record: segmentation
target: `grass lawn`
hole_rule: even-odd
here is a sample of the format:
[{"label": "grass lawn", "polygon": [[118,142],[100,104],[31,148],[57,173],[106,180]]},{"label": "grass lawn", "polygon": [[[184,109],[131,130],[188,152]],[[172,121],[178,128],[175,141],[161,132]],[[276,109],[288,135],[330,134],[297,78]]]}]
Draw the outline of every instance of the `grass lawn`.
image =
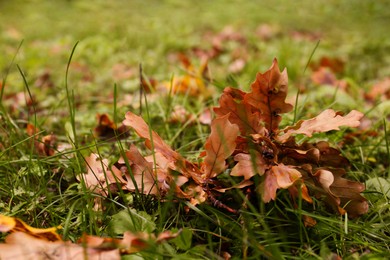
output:
[{"label": "grass lawn", "polygon": [[[239,1],[121,0],[113,1],[57,0],[0,1],[0,90],[0,214],[17,218],[36,228],[62,227],[57,232],[66,240],[75,242],[84,234],[121,239],[126,231],[158,235],[165,231],[177,232],[177,237],[161,242],[156,237],[136,253],[122,255],[121,259],[308,259],[386,259],[390,250],[390,153],[389,134],[390,104],[390,38],[388,31],[390,12],[387,1]],[[232,157],[227,160],[227,167],[210,186],[205,184],[195,199],[200,199],[203,191],[209,195],[204,203],[197,203],[171,189],[163,196],[158,192],[146,195],[147,179],[132,180],[132,188],[122,186],[114,181],[107,185],[109,168],[128,169],[131,163],[122,158],[131,147],[137,147],[142,158],[150,155],[154,163],[158,159],[147,147],[134,125],[120,127],[127,111],[141,116],[150,128],[181,156],[195,165],[202,165],[202,154],[211,131],[207,112],[219,105],[219,98],[228,85],[249,93],[257,72],[265,73],[270,67],[275,57],[281,70],[287,67],[289,91],[285,101],[294,105],[294,110],[283,115],[280,130],[302,119],[310,119],[330,108],[346,114],[355,109],[365,114],[359,127],[315,134],[311,137],[296,136],[297,147],[308,141],[312,143],[325,141],[350,162],[336,165],[347,170],[345,178],[366,185],[362,193],[369,206],[368,213],[356,216],[337,214],[318,197],[313,196],[313,203],[304,202],[302,193],[293,200],[288,190],[278,189],[276,198],[265,204],[258,187],[265,176],[254,176],[252,186],[227,190],[224,194],[207,190],[222,183],[239,183],[243,178],[230,176],[232,166],[236,164]],[[103,163],[109,165],[98,190],[92,191],[88,182],[82,176],[93,176],[92,170],[104,167]],[[170,168],[170,173],[177,183],[182,172]],[[92,152],[106,161],[91,162]],[[0,246],[4,243],[7,233],[0,233]],[[154,135],[152,148],[160,148]],[[314,220],[316,224],[308,224],[305,219]],[[161,152],[171,153],[164,145]],[[192,189],[188,182],[182,189]],[[219,194],[216,201],[210,194]],[[143,186],[135,188],[133,182]]]}]

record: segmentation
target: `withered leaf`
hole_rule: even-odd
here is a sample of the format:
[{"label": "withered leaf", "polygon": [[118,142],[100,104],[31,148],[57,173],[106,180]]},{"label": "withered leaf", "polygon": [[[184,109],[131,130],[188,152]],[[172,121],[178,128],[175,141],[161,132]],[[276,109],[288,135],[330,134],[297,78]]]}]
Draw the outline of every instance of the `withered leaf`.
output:
[{"label": "withered leaf", "polygon": [[22,260],[29,259],[47,259],[60,260],[64,259],[83,260],[87,258],[91,260],[107,259],[108,260],[120,260],[119,249],[111,250],[106,250],[89,248],[82,245],[73,244],[69,242],[57,241],[54,242],[41,239],[34,237],[29,234],[21,232],[16,232],[7,236],[4,243],[0,245],[0,258],[3,259]]},{"label": "withered leaf", "polygon": [[226,166],[225,160],[232,154],[236,146],[235,141],[238,135],[239,131],[238,126],[230,123],[228,119],[229,115],[230,114],[214,119],[211,125],[211,133],[205,144],[206,156],[203,163],[202,168],[203,175],[206,178],[212,178],[216,176],[224,170],[225,170]]},{"label": "withered leaf", "polygon": [[266,172],[264,181],[259,185],[259,190],[262,195],[263,201],[267,203],[271,200],[275,200],[276,196],[276,191],[280,188],[285,189],[293,185],[295,181],[299,180],[301,177],[301,173],[297,170],[292,167],[282,164],[278,164],[280,165],[275,165],[271,167],[271,169]]},{"label": "withered leaf", "polygon": [[296,134],[304,134],[310,137],[315,133],[331,131],[332,130],[340,130],[339,126],[344,126],[355,127],[359,126],[360,122],[359,120],[364,116],[360,111],[353,110],[344,117],[338,113],[331,109],[327,109],[314,118],[306,120],[300,120],[293,126],[288,127],[283,130],[284,134],[277,136],[277,140],[281,142],[285,142],[291,135]]},{"label": "withered leaf", "polygon": [[174,93],[187,94],[191,96],[197,96],[195,97],[203,96],[207,97],[212,93],[208,87],[207,89],[208,67],[208,63],[207,58],[203,60],[198,70],[193,66],[188,58],[184,54],[180,54],[179,57],[180,60],[183,64],[187,73],[184,75],[173,78],[173,81],[163,83],[163,87],[168,91]]},{"label": "withered leaf", "polygon": [[234,160],[238,162],[233,168],[230,174],[232,176],[243,176],[245,180],[247,180],[256,175],[256,174],[263,175],[265,171],[269,168],[269,166],[262,157],[259,152],[253,150],[253,154],[248,154],[240,153],[234,156]]},{"label": "withered leaf", "polygon": [[87,188],[99,194],[107,196],[111,184],[118,184],[122,186],[126,184],[126,180],[123,179],[121,171],[114,166],[110,167],[108,165],[108,159],[102,159],[96,154],[92,153],[90,156],[85,158],[87,165],[87,173],[78,175],[77,178],[79,181],[83,180]]},{"label": "withered leaf", "polygon": [[133,145],[131,145],[129,151],[126,151],[126,157],[128,158],[131,169],[131,171],[127,171],[125,174],[127,181],[126,188],[131,191],[135,191],[137,189],[140,193],[151,194],[157,195],[159,193],[157,177],[153,170],[153,163],[146,161],[144,157],[140,154],[137,148]]},{"label": "withered leaf", "polygon": [[139,136],[146,139],[145,143],[148,148],[152,150],[152,148],[159,152],[168,158],[175,161],[182,160],[181,155],[174,151],[172,149],[169,145],[165,143],[161,137],[155,132],[151,130],[144,120],[140,117],[136,115],[131,112],[127,112],[123,124],[128,126],[134,129]]},{"label": "withered leaf", "polygon": [[220,107],[213,108],[217,116],[223,116],[229,113],[229,121],[234,124],[238,125],[241,134],[244,135],[250,134],[259,133],[263,134],[264,128],[261,123],[260,114],[258,111],[252,111],[254,110],[252,106],[243,101],[244,97],[246,93],[240,90],[228,87],[224,89],[224,91],[219,100]]},{"label": "withered leaf", "polygon": [[130,254],[142,251],[143,250],[150,246],[151,243],[160,243],[172,239],[176,237],[180,234],[180,231],[175,233],[168,231],[161,232],[157,237],[153,234],[149,234],[144,232],[140,232],[134,233],[129,231],[125,231],[122,239],[118,239],[106,237],[101,237],[93,236],[85,234],[79,239],[78,243],[83,245],[90,249],[101,250],[111,250],[120,249],[120,254]]},{"label": "withered leaf", "polygon": [[118,127],[116,125],[110,118],[108,114],[97,114],[96,116],[98,121],[98,125],[94,128],[94,135],[104,140],[110,139],[115,137],[116,136],[123,138],[127,137],[128,136],[126,126],[122,125]]},{"label": "withered leaf", "polygon": [[183,158],[180,154],[175,151],[167,144],[163,140],[157,133],[151,130],[144,120],[140,117],[130,112],[127,111],[125,121],[124,119],[123,124],[128,126],[134,129],[139,136],[145,139],[145,144],[149,149],[157,151],[169,161],[172,162],[168,165],[170,165],[171,169],[179,171],[187,178],[192,178],[195,182],[200,183],[200,173],[199,169],[195,165],[188,161]]},{"label": "withered leaf", "polygon": [[292,110],[293,106],[285,102],[288,88],[288,80],[287,71],[285,68],[282,73],[279,70],[278,64],[275,58],[270,69],[263,74],[259,72],[256,76],[256,80],[251,85],[252,92],[245,95],[244,100],[247,103],[258,109],[261,113],[261,117],[270,133],[277,130],[281,119],[280,114],[288,112]]},{"label": "withered leaf", "polygon": [[365,214],[368,210],[368,204],[366,199],[359,194],[364,191],[365,187],[364,184],[346,179],[341,177],[345,174],[345,170],[341,169],[318,169],[313,175],[316,180],[315,185],[320,187],[323,189],[322,191],[317,189],[314,190],[319,196],[321,192],[326,195],[326,202],[334,209],[341,214],[345,214],[345,212],[348,212],[349,217],[354,218],[360,215]]},{"label": "withered leaf", "polygon": [[56,230],[60,227],[53,227],[44,229],[36,228],[32,227],[28,225],[23,221],[17,218],[7,216],[3,215],[0,215],[0,232],[22,232],[39,239],[49,241],[62,241],[61,237],[56,233]]}]

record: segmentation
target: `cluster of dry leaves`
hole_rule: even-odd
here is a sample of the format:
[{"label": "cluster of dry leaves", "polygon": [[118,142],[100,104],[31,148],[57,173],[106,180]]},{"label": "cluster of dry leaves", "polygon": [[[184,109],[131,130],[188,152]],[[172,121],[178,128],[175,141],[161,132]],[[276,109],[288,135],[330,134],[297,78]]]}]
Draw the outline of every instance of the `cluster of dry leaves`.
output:
[{"label": "cluster of dry leaves", "polygon": [[31,227],[19,219],[6,216],[0,214],[0,232],[6,232],[10,233],[6,238],[4,243],[0,244],[0,259],[11,259],[15,260],[22,259],[71,259],[78,260],[91,259],[89,260],[107,259],[112,260],[121,259],[121,255],[135,253],[145,249],[152,243],[159,243],[177,237],[179,233],[173,233],[166,231],[158,235],[157,237],[152,234],[125,232],[122,239],[106,238],[88,235],[84,234],[77,243],[72,243],[68,241],[63,241],[60,235],[56,233],[57,228],[39,229]]},{"label": "cluster of dry leaves", "polygon": [[[316,133],[322,133],[334,130],[339,130],[341,126],[358,127],[364,114],[354,110],[345,116],[338,112],[328,109],[311,119],[298,121],[293,125],[280,130],[281,115],[292,110],[293,106],[286,102],[288,87],[287,70],[280,71],[276,59],[270,69],[264,73],[258,73],[249,93],[228,87],[224,91],[219,100],[219,107],[213,108],[216,116],[211,123],[211,132],[204,145],[204,151],[200,154],[199,163],[190,161],[175,151],[140,117],[131,112],[127,112],[123,125],[133,129],[137,135],[145,140],[145,146],[153,152],[146,157],[132,144],[124,157],[110,167],[106,159],[101,159],[95,153],[87,158],[88,172],[81,176],[87,187],[103,195],[120,187],[125,190],[158,196],[160,198],[172,193],[178,198],[189,200],[193,205],[208,202],[234,213],[240,208],[230,208],[218,199],[220,195],[230,189],[247,187],[244,192],[259,192],[264,202],[275,201],[278,189],[287,189],[295,203],[299,197],[309,203],[313,203],[313,198],[322,199],[337,212],[341,214],[348,212],[348,217],[356,217],[368,211],[368,202],[360,194],[365,188],[363,184],[344,178],[349,164],[347,159],[341,155],[340,151],[332,147],[326,141],[297,143],[295,139],[295,135],[305,135],[309,137]],[[218,176],[228,171],[231,176],[241,177],[241,181],[227,185],[219,180]],[[255,187],[252,179],[258,175],[262,182]]]}]

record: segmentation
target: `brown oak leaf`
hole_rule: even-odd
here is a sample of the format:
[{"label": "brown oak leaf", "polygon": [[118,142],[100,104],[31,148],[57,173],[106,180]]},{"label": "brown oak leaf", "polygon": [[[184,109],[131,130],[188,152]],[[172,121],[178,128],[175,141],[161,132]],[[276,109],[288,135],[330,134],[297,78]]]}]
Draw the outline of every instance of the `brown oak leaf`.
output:
[{"label": "brown oak leaf", "polygon": [[130,112],[127,112],[123,124],[128,126],[134,129],[137,134],[141,137],[145,139],[145,144],[150,150],[155,151],[159,153],[169,161],[170,169],[175,170],[180,172],[187,178],[192,178],[196,183],[201,183],[201,174],[197,166],[185,159],[178,153],[172,149],[169,145],[165,143],[161,137],[155,132],[151,130],[144,120],[140,117]]},{"label": "brown oak leaf", "polygon": [[234,160],[238,162],[233,168],[230,174],[232,176],[243,176],[245,180],[249,180],[249,179],[257,174],[262,175],[264,174],[266,170],[270,167],[263,158],[258,151],[253,151],[252,150],[253,154],[250,154],[240,153],[234,156]]},{"label": "brown oak leaf", "polygon": [[34,237],[29,234],[21,232],[16,232],[7,236],[4,243],[0,244],[0,258],[3,259],[22,260],[29,259],[48,259],[59,260],[63,259],[82,260],[86,259],[93,260],[105,259],[112,260],[120,260],[120,253],[118,249],[113,249],[109,250],[89,248],[85,246],[62,241],[50,241],[44,240]]},{"label": "brown oak leaf", "polygon": [[249,104],[243,101],[244,97],[246,93],[240,90],[228,87],[224,89],[224,91],[219,100],[220,107],[213,108],[218,117],[229,114],[229,121],[234,124],[238,125],[241,134],[244,135],[258,133],[264,134],[265,129],[261,123],[260,117],[260,113],[258,111],[254,111],[253,107]]},{"label": "brown oak leaf", "polygon": [[360,119],[364,116],[360,111],[353,110],[344,117],[337,112],[331,109],[325,110],[316,117],[311,119],[298,121],[294,126],[287,127],[281,131],[285,132],[276,138],[278,141],[283,142],[287,141],[290,136],[294,134],[304,134],[310,138],[314,133],[325,132],[333,130],[340,130],[340,126],[356,127],[360,125]]},{"label": "brown oak leaf", "polygon": [[251,85],[252,92],[245,94],[244,101],[257,109],[261,112],[261,117],[270,133],[271,133],[277,130],[281,119],[280,113],[286,113],[292,110],[293,106],[285,101],[288,89],[288,80],[287,71],[285,68],[282,73],[279,70],[278,64],[275,58],[270,69],[263,74],[259,72],[256,76],[256,80]]},{"label": "brown oak leaf", "polygon": [[271,167],[271,169],[266,172],[264,181],[259,185],[259,190],[262,195],[263,201],[267,203],[271,200],[275,200],[276,196],[276,191],[281,188],[285,189],[293,185],[295,181],[299,180],[302,176],[300,172],[290,166],[282,164],[278,164],[280,165],[275,165]]},{"label": "brown oak leaf", "polygon": [[316,188],[312,189],[317,197],[325,196],[325,201],[336,211],[341,214],[348,212],[349,217],[354,218],[360,215],[365,214],[368,210],[368,204],[366,199],[359,194],[364,191],[365,187],[364,184],[342,178],[345,173],[345,170],[340,168],[336,169],[330,168],[320,168],[311,174],[315,180],[310,184],[316,186]]},{"label": "brown oak leaf", "polygon": [[203,163],[202,168],[203,175],[202,175],[205,179],[212,178],[216,176],[220,173],[226,168],[226,164],[225,160],[232,154],[236,146],[235,141],[238,135],[239,131],[238,126],[233,124],[228,120],[229,114],[228,115],[214,119],[211,125],[211,133],[205,144],[206,156]]}]

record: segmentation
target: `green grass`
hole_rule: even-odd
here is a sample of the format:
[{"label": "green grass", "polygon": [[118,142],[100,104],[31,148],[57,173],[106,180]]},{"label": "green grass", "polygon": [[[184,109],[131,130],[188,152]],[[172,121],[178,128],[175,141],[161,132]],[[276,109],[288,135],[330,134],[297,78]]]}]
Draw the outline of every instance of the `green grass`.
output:
[{"label": "green grass", "polygon": [[[384,259],[388,256],[390,236],[389,177],[390,145],[388,140],[390,107],[388,99],[369,104],[363,97],[373,83],[384,79],[390,72],[390,38],[387,31],[390,14],[385,1],[297,1],[199,1],[193,4],[185,1],[93,1],[17,1],[0,1],[1,16],[0,21],[0,68],[3,85],[0,112],[0,214],[18,217],[35,227],[49,227],[61,225],[64,238],[75,242],[84,232],[104,236],[120,236],[124,229],[158,233],[165,230],[182,230],[180,237],[137,254],[145,259],[163,258],[186,259],[220,259],[225,251],[234,259],[283,259],[327,259],[333,253],[348,259]],[[209,63],[214,93],[211,98],[194,97],[189,95],[146,95],[142,111],[143,118],[175,149],[191,160],[197,158],[209,133],[209,127],[198,123],[190,125],[168,123],[167,117],[175,105],[181,105],[197,117],[206,107],[215,105],[224,86],[235,85],[247,91],[257,72],[264,72],[277,57],[281,68],[287,67],[289,75],[289,101],[293,103],[300,88],[296,111],[287,115],[282,123],[286,125],[295,120],[309,118],[329,107],[346,112],[352,109],[360,110],[373,122],[369,129],[376,132],[376,136],[365,136],[341,148],[343,153],[352,163],[348,177],[368,184],[364,196],[370,201],[369,213],[353,220],[329,212],[320,201],[294,208],[286,192],[280,191],[276,201],[265,205],[256,197],[237,216],[205,203],[187,212],[188,203],[170,198],[165,202],[137,193],[111,193],[104,200],[105,211],[94,211],[94,199],[99,198],[75,178],[86,171],[85,157],[94,151],[114,164],[131,142],[142,148],[142,142],[133,134],[125,140],[112,142],[99,140],[92,135],[97,113],[107,113],[119,124],[127,111],[139,112],[139,81],[138,68],[141,63],[145,77],[168,82],[175,76],[184,74],[182,66],[171,54],[185,51],[197,67],[201,63],[189,50],[194,47],[210,48],[211,42],[205,35],[218,33],[227,26],[231,26],[246,38],[245,46],[233,41],[225,43],[226,52]],[[312,70],[306,67],[308,61],[317,62],[323,56],[336,57],[345,61],[345,70],[336,77],[349,81],[348,93],[328,86],[316,86],[310,80]],[[65,150],[60,149],[54,156],[41,156],[36,153],[33,140],[26,132],[27,122],[41,129],[39,135],[55,134],[58,143],[71,145]],[[238,49],[247,52],[247,64],[240,73],[229,73],[228,68],[232,61],[231,53]],[[261,40],[254,31],[262,23],[273,25],[275,36],[268,41]],[[320,136],[337,148],[349,130]],[[242,205],[244,195],[237,190],[226,194],[232,207]],[[116,77],[112,71],[116,64],[126,65],[131,72],[128,77]],[[295,31],[321,35],[317,49],[318,39],[292,39]],[[313,217],[319,224],[310,228],[303,226],[301,219],[303,214]],[[37,82],[46,71],[50,77],[51,86]],[[29,106],[24,105],[23,100],[31,95],[35,102]],[[14,98],[16,93],[24,93],[18,102]]]}]

